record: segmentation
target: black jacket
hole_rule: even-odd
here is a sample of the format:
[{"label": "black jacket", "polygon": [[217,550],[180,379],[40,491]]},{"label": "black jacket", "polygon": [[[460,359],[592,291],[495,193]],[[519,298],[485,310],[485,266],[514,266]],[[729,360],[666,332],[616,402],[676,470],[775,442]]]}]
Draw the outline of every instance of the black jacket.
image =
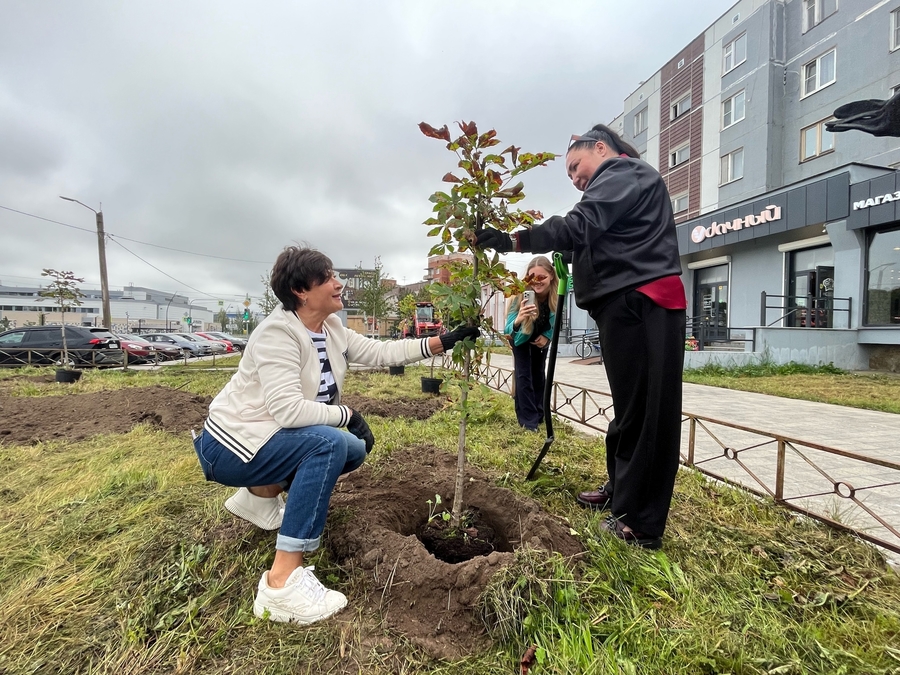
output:
[{"label": "black jacket", "polygon": [[648,164],[638,159],[618,157],[605,161],[596,171],[578,204],[566,216],[553,216],[531,230],[521,243],[534,252],[573,251],[573,279],[575,302],[581,309],[598,309],[622,293],[663,277],[682,274],[670,197],[660,174]]}]

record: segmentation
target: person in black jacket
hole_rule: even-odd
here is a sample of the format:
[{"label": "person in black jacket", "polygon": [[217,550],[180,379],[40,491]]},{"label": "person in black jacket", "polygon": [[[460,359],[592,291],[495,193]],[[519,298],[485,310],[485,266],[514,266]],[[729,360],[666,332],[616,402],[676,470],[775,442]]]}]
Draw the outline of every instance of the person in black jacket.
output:
[{"label": "person in black jacket", "polygon": [[488,228],[475,237],[474,245],[499,251],[573,251],[572,270],[576,305],[587,310],[597,324],[615,411],[606,436],[608,482],[599,489],[580,493],[577,498],[584,507],[612,511],[601,528],[626,542],[648,548],[660,548],[679,461],[686,302],[670,197],[660,173],[641,160],[636,150],[605,125],[596,125],[584,135],[573,136],[566,157],[567,174],[583,197],[567,215],[550,217],[540,225],[510,234]]}]

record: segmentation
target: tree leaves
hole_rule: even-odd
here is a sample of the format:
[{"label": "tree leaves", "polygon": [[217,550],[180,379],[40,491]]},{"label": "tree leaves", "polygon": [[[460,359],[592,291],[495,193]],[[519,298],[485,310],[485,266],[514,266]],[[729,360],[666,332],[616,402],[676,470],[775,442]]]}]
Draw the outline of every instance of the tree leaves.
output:
[{"label": "tree leaves", "polygon": [[463,181],[455,176],[450,171],[443,176],[442,181],[452,183],[462,183]]},{"label": "tree leaves", "polygon": [[432,126],[422,121],[418,126],[423,134],[429,137],[450,142],[450,136],[448,127],[445,125],[439,129],[436,129]]}]

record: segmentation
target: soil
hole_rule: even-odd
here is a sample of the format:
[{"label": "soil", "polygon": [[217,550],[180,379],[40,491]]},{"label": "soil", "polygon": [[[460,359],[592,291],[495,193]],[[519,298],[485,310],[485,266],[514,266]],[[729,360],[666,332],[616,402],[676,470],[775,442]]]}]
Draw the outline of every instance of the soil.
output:
[{"label": "soil", "polygon": [[[493,530],[493,552],[453,564],[437,559],[416,536],[429,518],[429,501],[441,494],[439,511],[451,509],[455,483],[456,455],[425,445],[397,451],[374,467],[366,465],[339,480],[332,498],[324,540],[332,556],[350,574],[350,604],[358,611],[383,619],[385,625],[435,658],[453,660],[490,647],[475,604],[494,574],[512,561],[516,547],[524,546],[573,556],[583,549],[566,523],[542,510],[537,502],[495,485],[489,476],[475,467],[467,466],[466,505],[476,510],[483,520],[474,527]],[[0,444],[36,443],[55,439],[80,440],[102,433],[126,433],[142,421],[177,434],[203,425],[210,399],[163,386],[46,397],[12,397],[0,390]],[[382,401],[350,395],[343,401],[364,414],[425,419],[446,404],[439,398]],[[270,535],[236,519],[227,522],[215,536],[223,539],[252,535],[261,539]],[[53,375],[39,381],[53,387]]]},{"label": "soil", "polygon": [[569,557],[583,550],[565,522],[543,511],[537,502],[493,484],[490,477],[475,467],[467,466],[466,504],[477,509],[495,533],[496,551],[455,564],[443,562],[429,552],[416,535],[430,515],[428,501],[441,494],[442,507],[451,508],[455,484],[456,456],[425,445],[396,452],[375,468],[367,465],[339,480],[333,495],[326,533],[326,544],[336,561],[357,575],[364,595],[349,600],[364,611],[381,614],[387,626],[406,637],[432,657],[452,660],[489,646],[485,630],[475,605],[494,573],[512,561],[515,549],[522,546],[557,552]]},{"label": "soil", "polygon": [[[16,397],[0,394],[0,444],[31,444],[58,439],[77,441],[99,434],[111,434],[128,433],[136,424],[147,423],[163,430],[176,433],[202,427],[210,402],[209,398],[165,387],[147,387],[58,396],[34,397]],[[53,376],[49,376],[48,382],[53,382]]]}]

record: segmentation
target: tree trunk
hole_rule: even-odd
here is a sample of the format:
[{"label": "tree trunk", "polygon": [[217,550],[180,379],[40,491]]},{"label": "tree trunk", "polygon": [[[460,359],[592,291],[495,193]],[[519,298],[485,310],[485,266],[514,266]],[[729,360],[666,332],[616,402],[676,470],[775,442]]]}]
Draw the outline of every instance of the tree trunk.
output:
[{"label": "tree trunk", "polygon": [[459,527],[464,506],[463,496],[465,480],[465,459],[467,415],[466,404],[467,400],[471,353],[466,352],[463,368],[463,378],[466,385],[461,388],[461,397],[460,401],[461,417],[459,427],[458,454],[457,469],[454,498],[451,513],[451,526],[455,528]]}]

